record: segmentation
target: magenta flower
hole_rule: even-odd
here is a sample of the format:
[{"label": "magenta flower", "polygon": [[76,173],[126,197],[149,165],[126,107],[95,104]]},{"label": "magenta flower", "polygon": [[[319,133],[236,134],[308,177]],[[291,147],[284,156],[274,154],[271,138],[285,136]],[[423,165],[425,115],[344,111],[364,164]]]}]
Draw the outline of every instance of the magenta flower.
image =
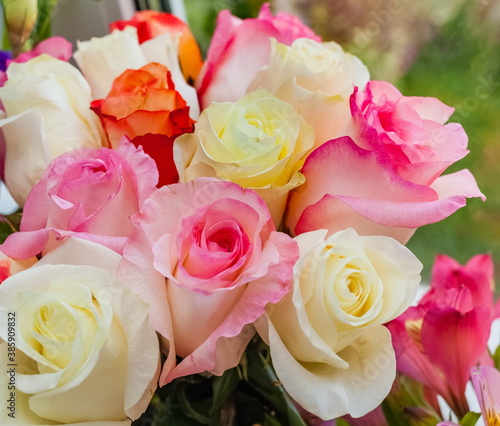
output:
[{"label": "magenta flower", "polygon": [[437,257],[433,270],[431,289],[420,302],[418,306],[411,308],[387,326],[392,332],[397,359],[398,370],[427,386],[443,397],[459,418],[466,414],[469,410],[465,395],[465,389],[470,376],[470,368],[478,364],[486,365],[492,363],[486,348],[492,322],[497,315],[493,300],[493,290],[492,286],[493,266],[491,257],[487,255],[479,255],[472,258],[466,265],[462,266],[452,259],[442,255]]}]

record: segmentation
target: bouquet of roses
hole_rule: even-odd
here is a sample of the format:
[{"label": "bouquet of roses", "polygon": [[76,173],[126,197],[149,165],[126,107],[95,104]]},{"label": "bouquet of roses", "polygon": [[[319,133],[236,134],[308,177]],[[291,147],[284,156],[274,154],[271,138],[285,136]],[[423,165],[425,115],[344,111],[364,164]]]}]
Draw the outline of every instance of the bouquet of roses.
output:
[{"label": "bouquet of roses", "polygon": [[[418,227],[442,220],[464,205],[467,197],[483,197],[469,170],[442,175],[446,168],[467,154],[467,135],[458,123],[445,124],[454,110],[434,98],[406,97],[388,82],[371,81],[365,65],[334,42],[324,42],[297,18],[283,13],[273,16],[265,4],[257,18],[243,20],[221,11],[205,62],[187,25],[170,14],[142,11],[129,20],[112,23],[110,35],[80,42],[75,54],[62,38],[49,38],[7,62],[0,95],[5,116],[0,122],[3,151],[1,177],[23,211],[18,228],[13,215],[3,219],[14,230],[0,247],[5,259],[0,262],[0,359],[8,374],[1,374],[2,424],[39,425],[65,424],[126,425],[138,419],[137,424],[236,424],[301,425],[313,415],[327,421],[345,415],[360,417],[375,409],[388,394],[395,380],[397,347],[384,323],[416,313],[407,310],[416,295],[422,264],[404,245]],[[7,27],[22,41],[26,31],[26,19],[19,35],[11,21]],[[433,326],[448,327],[446,318]],[[67,62],[72,55],[79,68]]]}]

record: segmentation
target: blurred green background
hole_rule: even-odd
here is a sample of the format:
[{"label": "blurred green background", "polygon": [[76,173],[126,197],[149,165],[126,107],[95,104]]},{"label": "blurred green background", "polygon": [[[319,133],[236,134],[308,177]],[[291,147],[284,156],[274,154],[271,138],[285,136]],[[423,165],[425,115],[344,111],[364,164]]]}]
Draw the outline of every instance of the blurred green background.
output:
[{"label": "blurred green background", "polygon": [[[424,264],[424,280],[429,281],[431,267],[436,254],[441,253],[451,256],[464,263],[475,254],[488,252],[493,255],[496,265],[496,281],[500,283],[500,167],[498,163],[500,159],[500,1],[432,0],[377,0],[360,2],[356,0],[275,0],[270,2],[274,11],[284,11],[297,14],[325,40],[333,40],[343,45],[346,50],[360,57],[369,67],[373,79],[388,80],[397,86],[404,95],[432,96],[457,109],[450,121],[461,123],[468,134],[470,154],[450,168],[449,172],[467,168],[473,172],[482,191],[488,198],[486,202],[476,199],[469,200],[467,206],[441,222],[418,229],[408,246]],[[223,9],[230,9],[237,17],[255,17],[263,1],[259,0],[185,0],[189,23],[203,50],[207,48],[215,24],[217,13]]]}]

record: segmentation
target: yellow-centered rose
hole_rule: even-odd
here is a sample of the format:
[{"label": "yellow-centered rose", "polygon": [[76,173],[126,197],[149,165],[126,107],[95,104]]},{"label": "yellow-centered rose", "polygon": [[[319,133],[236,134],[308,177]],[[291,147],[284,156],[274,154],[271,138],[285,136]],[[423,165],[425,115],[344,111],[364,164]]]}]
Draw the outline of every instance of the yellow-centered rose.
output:
[{"label": "yellow-centered rose", "polygon": [[267,318],[257,325],[260,334],[269,343],[273,362],[278,377],[289,394],[308,411],[326,420],[349,414],[355,417],[363,416],[380,404],[391,388],[396,373],[396,361],[391,342],[391,334],[383,325],[406,310],[416,294],[422,265],[408,249],[392,238],[381,236],[360,236],[351,228],[326,237],[328,231],[324,230],[303,233],[294,239],[299,244],[300,256],[294,267],[293,289],[278,303],[269,307]]},{"label": "yellow-centered rose", "polygon": [[234,103],[214,103],[204,110],[196,124],[194,133],[184,135],[176,139],[174,147],[174,156],[181,182],[186,182],[202,176],[216,177],[236,183],[245,188],[252,188],[266,201],[276,225],[281,222],[288,192],[303,183],[304,179],[299,170],[313,144],[313,130],[292,107],[264,90],[261,90],[247,94]]},{"label": "yellow-centered rose", "polygon": [[45,425],[59,424],[128,425],[145,410],[154,392],[159,371],[159,346],[157,337],[148,320],[149,305],[136,294],[122,286],[115,274],[121,257],[105,247],[84,240],[68,239],[63,245],[47,254],[35,266],[11,276],[0,285],[0,358],[3,368],[10,363],[11,370],[0,375],[0,395],[3,401],[15,401],[0,412],[0,424]]}]

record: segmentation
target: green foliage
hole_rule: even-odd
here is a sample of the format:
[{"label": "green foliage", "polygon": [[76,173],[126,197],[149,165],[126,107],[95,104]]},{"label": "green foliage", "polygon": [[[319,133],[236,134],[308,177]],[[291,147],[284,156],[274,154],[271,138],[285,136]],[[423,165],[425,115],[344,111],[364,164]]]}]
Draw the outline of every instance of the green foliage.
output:
[{"label": "green foliage", "polygon": [[459,424],[462,426],[475,426],[477,422],[481,416],[481,413],[469,412],[462,418]]},{"label": "green foliage", "polygon": [[[487,252],[500,253],[500,223],[497,218],[500,207],[500,193],[498,185],[500,181],[500,169],[497,163],[500,156],[500,145],[497,138],[500,133],[500,121],[496,118],[500,107],[500,50],[497,42],[492,38],[487,25],[480,25],[474,17],[472,2],[465,2],[465,6],[456,17],[443,27],[440,32],[423,50],[420,57],[406,75],[397,82],[399,89],[406,95],[437,97],[445,103],[457,109],[450,120],[462,124],[469,137],[470,154],[448,169],[447,173],[468,167],[474,175],[481,190],[489,198],[485,204],[479,199],[468,200],[467,205],[440,223],[428,225],[419,229],[407,245],[425,265],[424,279],[428,280],[435,255],[441,253],[449,255],[464,263],[475,254]],[[500,278],[500,259],[496,257],[496,278]]]},{"label": "green foliage", "polygon": [[239,366],[226,371],[222,376],[196,375],[180,378],[158,390],[146,412],[141,418],[134,422],[133,426],[151,425],[156,426],[166,425],[171,426],[196,426],[200,425],[217,426],[228,426],[233,425],[250,426],[257,423],[266,426],[305,426],[304,422],[276,376],[269,360],[269,349],[257,336],[249,345]]},{"label": "green foliage", "polygon": [[434,426],[441,421],[440,416],[425,399],[423,385],[403,375],[398,375],[389,396],[383,401],[382,406],[383,412],[389,426],[399,426],[403,425],[416,426]]},{"label": "green foliage", "polygon": [[20,224],[22,215],[21,213],[14,213],[9,215],[4,216],[0,216],[0,244],[3,243],[8,236],[13,233],[19,231]]}]

